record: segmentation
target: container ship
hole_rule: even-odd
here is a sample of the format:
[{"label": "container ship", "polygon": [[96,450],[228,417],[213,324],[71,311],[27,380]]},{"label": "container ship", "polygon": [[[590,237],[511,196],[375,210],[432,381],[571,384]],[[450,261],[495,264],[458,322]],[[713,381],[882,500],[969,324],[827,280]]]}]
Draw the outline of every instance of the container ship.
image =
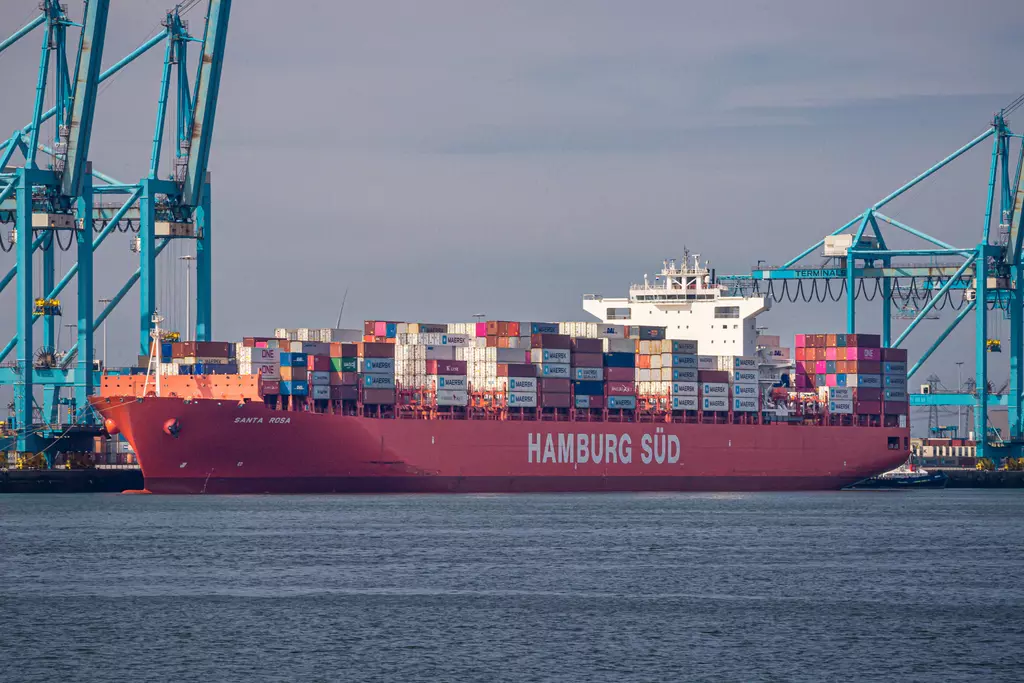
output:
[{"label": "container ship", "polygon": [[191,493],[738,491],[839,489],[898,466],[909,457],[909,432],[905,350],[881,348],[876,334],[796,334],[793,359],[777,338],[758,334],[755,316],[769,307],[762,297],[732,297],[707,266],[687,254],[679,263],[667,261],[655,281],[632,286],[626,299],[585,296],[584,306],[599,322],[494,321],[440,324],[366,321],[362,330],[277,329],[272,336],[244,338],[240,343],[165,341],[156,326],[152,354],[135,369],[106,374],[93,404],[110,434],[122,434],[136,452],[149,493]]}]

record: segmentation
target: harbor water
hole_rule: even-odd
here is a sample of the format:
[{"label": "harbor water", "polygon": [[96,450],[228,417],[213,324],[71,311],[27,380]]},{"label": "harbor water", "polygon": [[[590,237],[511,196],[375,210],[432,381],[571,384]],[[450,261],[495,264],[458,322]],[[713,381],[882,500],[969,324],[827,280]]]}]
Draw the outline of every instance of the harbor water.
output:
[{"label": "harbor water", "polygon": [[947,490],[943,491],[810,493],[806,494],[176,497],[99,494],[0,496],[0,681],[626,681],[1019,680],[1024,660],[1024,495],[1014,490]]}]

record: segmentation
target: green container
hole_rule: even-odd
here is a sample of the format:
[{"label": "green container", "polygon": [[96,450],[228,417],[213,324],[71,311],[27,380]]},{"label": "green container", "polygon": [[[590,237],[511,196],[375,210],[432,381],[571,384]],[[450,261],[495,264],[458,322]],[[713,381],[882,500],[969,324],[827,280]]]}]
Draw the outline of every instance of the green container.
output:
[{"label": "green container", "polygon": [[350,357],[348,358],[331,358],[332,372],[357,372],[358,363],[357,358]]}]

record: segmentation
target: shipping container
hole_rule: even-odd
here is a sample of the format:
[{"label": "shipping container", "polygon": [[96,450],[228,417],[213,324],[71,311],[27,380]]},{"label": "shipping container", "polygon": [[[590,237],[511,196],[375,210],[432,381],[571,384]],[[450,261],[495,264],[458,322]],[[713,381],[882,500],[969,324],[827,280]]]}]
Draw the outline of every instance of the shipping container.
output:
[{"label": "shipping container", "polygon": [[636,396],[623,396],[615,395],[606,397],[606,402],[608,409],[617,410],[636,410]]},{"label": "shipping container", "polygon": [[280,394],[288,396],[307,396],[309,392],[309,383],[303,380],[281,380],[279,384]]},{"label": "shipping container", "polygon": [[354,372],[334,372],[330,373],[330,384],[335,385],[354,386],[358,384],[358,373]]},{"label": "shipping container", "polygon": [[881,402],[877,401],[854,401],[854,414],[871,415],[881,414]]},{"label": "shipping container", "polygon": [[734,412],[755,412],[759,410],[759,402],[757,397],[734,397],[732,401],[732,408]]},{"label": "shipping container", "polygon": [[887,401],[882,403],[882,413],[888,415],[909,415],[909,404],[904,401]]},{"label": "shipping container", "polygon": [[361,358],[393,358],[395,351],[395,344],[372,342],[361,342],[358,346],[358,356]]},{"label": "shipping container", "polygon": [[610,381],[605,383],[605,391],[608,396],[625,395],[635,395],[636,391],[635,382],[612,382]]},{"label": "shipping container", "polygon": [[463,360],[445,361],[431,360],[427,360],[425,364],[426,373],[430,375],[467,375],[467,362]]},{"label": "shipping container", "polygon": [[365,388],[362,393],[362,402],[367,405],[393,405],[395,402],[395,391],[393,388],[389,389],[383,388]]},{"label": "shipping container", "polygon": [[701,407],[703,410],[714,411],[729,411],[730,403],[728,396],[705,396],[701,398]]},{"label": "shipping container", "polygon": [[330,358],[331,372],[358,372],[358,358],[354,357],[345,357],[343,358]]},{"label": "shipping container", "polygon": [[509,377],[507,378],[498,378],[497,388],[502,389],[508,392],[536,392],[540,381],[534,377],[523,378],[515,377]]},{"label": "shipping container", "polygon": [[506,402],[508,407],[513,408],[533,408],[538,406],[538,394],[535,392],[508,392]]},{"label": "shipping container", "polygon": [[643,340],[661,340],[666,338],[666,327],[644,326],[638,326],[637,329],[636,337]]},{"label": "shipping container", "polygon": [[569,408],[573,404],[571,395],[567,393],[543,393],[538,395],[538,402],[541,407],[552,408]]},{"label": "shipping container", "polygon": [[304,367],[298,367],[282,366],[280,369],[280,376],[282,381],[301,381],[306,382],[308,379],[308,370]]},{"label": "shipping container", "polygon": [[882,375],[855,374],[846,374],[847,382],[846,386],[857,387],[871,387],[878,388],[882,387]]},{"label": "shipping container", "polygon": [[632,367],[604,367],[604,379],[608,381],[633,381],[635,378],[635,369]]},{"label": "shipping container", "polygon": [[284,367],[299,367],[304,368],[307,366],[308,358],[307,354],[286,352],[284,353],[280,353],[280,364]]},{"label": "shipping container", "polygon": [[853,414],[854,410],[854,401],[851,399],[834,399],[829,401],[828,408],[830,413],[839,414]]},{"label": "shipping container", "polygon": [[571,386],[571,380],[558,378],[542,378],[540,381],[539,389],[541,393],[569,393]]},{"label": "shipping container", "polygon": [[732,372],[731,381],[735,384],[750,384],[757,385],[759,378],[759,372],[756,370],[735,370]]},{"label": "shipping container", "polygon": [[533,323],[528,323],[529,329],[531,335],[557,335],[559,330],[559,325],[556,323],[532,322]]},{"label": "shipping container", "polygon": [[673,396],[677,395],[682,396],[698,396],[698,384],[695,382],[671,382],[671,392]]},{"label": "shipping container", "polygon": [[[496,375],[499,377],[538,377],[538,366],[531,364],[498,363],[496,366]],[[565,377],[568,377],[568,365],[566,365],[566,373]]]},{"label": "shipping container", "polygon": [[[704,372],[718,372],[716,371],[701,371],[690,368],[671,368],[668,379],[671,381],[675,381],[696,382],[700,380],[700,374]],[[725,380],[727,382],[727,374]],[[664,372],[662,376],[664,377]]]},{"label": "shipping container", "polygon": [[562,378],[570,378],[572,375],[570,364],[560,363],[543,363],[535,366],[537,369],[537,375],[541,377]]},{"label": "shipping container", "polygon": [[732,388],[732,395],[735,397],[756,397],[760,393],[757,384],[735,384]]},{"label": "shipping container", "polygon": [[330,384],[330,371],[313,371],[309,373],[309,381],[311,385],[323,385],[325,386]]},{"label": "shipping container", "polygon": [[696,355],[698,352],[698,344],[696,340],[681,340],[677,339],[670,342],[670,350],[672,354],[691,355]]},{"label": "shipping container", "polygon": [[700,387],[701,395],[706,397],[709,396],[718,396],[729,397],[729,384],[726,382],[701,382]]},{"label": "shipping container", "polygon": [[358,364],[359,372],[380,374],[381,373],[388,373],[393,374],[395,371],[395,358],[383,358],[369,357],[367,358],[360,358]]},{"label": "shipping container", "polygon": [[435,394],[435,403],[439,406],[466,406],[469,401],[469,394],[464,390],[438,390]]},{"label": "shipping container", "polygon": [[573,386],[574,390],[577,395],[604,395],[605,384],[601,381],[574,381]]},{"label": "shipping container", "polygon": [[571,344],[574,354],[594,354],[601,355],[604,351],[604,343],[602,339],[592,338],[572,338]]},{"label": "shipping container", "polygon": [[713,371],[718,369],[719,365],[718,357],[711,355],[699,355],[697,358],[697,368],[700,370],[709,370]]},{"label": "shipping container", "polygon": [[595,368],[599,369],[603,367],[603,353],[587,353],[577,352],[572,354],[571,362],[572,367],[591,368]]},{"label": "shipping container", "polygon": [[886,403],[893,402],[908,401],[908,393],[905,389],[891,388],[886,388],[884,391],[884,400]]},{"label": "shipping container", "polygon": [[908,359],[908,354],[906,349],[898,348],[882,348],[882,361],[901,362],[907,363]]},{"label": "shipping container", "polygon": [[621,339],[617,338],[611,338],[603,340],[603,349],[605,353],[618,353],[635,354],[637,345],[635,340],[626,338]]},{"label": "shipping container", "polygon": [[730,380],[730,371],[726,370],[706,371],[700,369],[697,373],[697,379],[701,382],[719,383],[728,384]]},{"label": "shipping container", "polygon": [[280,395],[280,380],[265,380],[261,379],[259,386],[260,394],[264,396]]},{"label": "shipping container", "polygon": [[602,355],[605,368],[632,368],[636,366],[636,356],[631,353],[606,353]]},{"label": "shipping container", "polygon": [[908,380],[905,375],[885,375],[883,379],[883,386],[887,388],[901,389],[906,390]]},{"label": "shipping container", "polygon": [[603,409],[605,405],[605,398],[601,395],[576,395],[574,399],[575,407],[578,409]]},{"label": "shipping container", "polygon": [[571,339],[568,335],[558,334],[533,334],[531,337],[531,346],[535,349],[562,349],[569,350],[571,346]]},{"label": "shipping container", "polygon": [[662,354],[663,364],[669,367],[678,368],[688,368],[697,369],[699,366],[697,355],[670,354]]},{"label": "shipping container", "polygon": [[573,369],[573,379],[579,381],[600,381],[604,379],[604,375],[605,369],[598,367],[579,367]]},{"label": "shipping container", "polygon": [[309,397],[315,400],[329,400],[331,395],[330,386],[329,384],[325,384],[319,385],[315,384],[311,384],[309,388]]},{"label": "shipping container", "polygon": [[671,400],[672,410],[698,410],[700,407],[700,399],[695,395],[673,395]]},{"label": "shipping container", "polygon": [[571,353],[568,349],[550,348],[533,348],[531,351],[531,362],[536,363],[548,363],[569,364],[571,361]]},{"label": "shipping container", "polygon": [[395,376],[392,374],[363,374],[361,384],[365,389],[388,389],[393,390],[396,385]]},{"label": "shipping container", "polygon": [[626,336],[626,328],[623,326],[603,323],[599,323],[598,326],[597,336],[606,339],[624,339]]},{"label": "shipping container", "polygon": [[353,401],[358,399],[359,389],[357,385],[340,385],[332,384],[330,387],[330,395],[333,400],[338,400]]},{"label": "shipping container", "polygon": [[428,375],[427,380],[427,384],[438,391],[447,390],[467,391],[469,387],[467,376],[435,375]]},{"label": "shipping container", "polygon": [[906,362],[887,362],[882,363],[882,371],[887,375],[906,375],[908,369]]}]

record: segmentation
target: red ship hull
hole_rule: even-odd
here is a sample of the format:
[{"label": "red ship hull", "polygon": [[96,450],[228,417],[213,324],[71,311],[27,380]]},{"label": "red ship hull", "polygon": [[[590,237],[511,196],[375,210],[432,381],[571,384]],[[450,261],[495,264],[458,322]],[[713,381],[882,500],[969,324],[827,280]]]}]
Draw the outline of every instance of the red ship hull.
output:
[{"label": "red ship hull", "polygon": [[241,405],[231,400],[163,398],[93,398],[94,407],[124,435],[137,454],[148,490],[155,493],[276,493],[702,491],[834,490],[898,466],[908,458],[909,429],[837,426],[386,419],[271,410],[259,401]]}]

